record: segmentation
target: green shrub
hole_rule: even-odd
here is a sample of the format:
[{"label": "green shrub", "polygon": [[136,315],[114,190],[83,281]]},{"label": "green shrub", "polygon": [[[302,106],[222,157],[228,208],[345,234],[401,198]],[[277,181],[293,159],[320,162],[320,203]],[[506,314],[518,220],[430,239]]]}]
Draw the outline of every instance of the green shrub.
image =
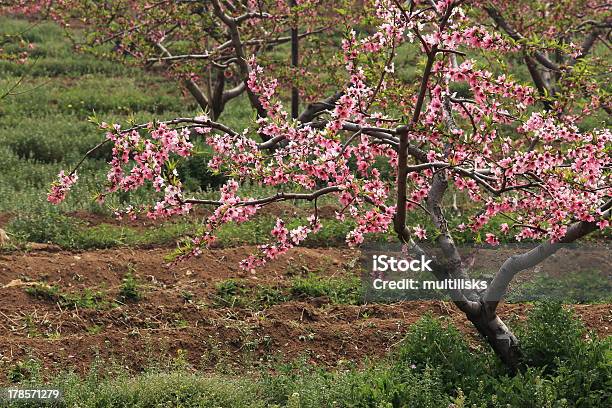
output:
[{"label": "green shrub", "polygon": [[518,331],[525,366],[540,367],[543,373],[550,375],[561,396],[579,407],[592,407],[609,406],[611,396],[609,391],[612,384],[611,338],[600,340],[595,333],[588,333],[580,320],[576,319],[572,310],[564,308],[561,303],[548,301],[537,304],[529,314],[526,324]]},{"label": "green shrub", "polygon": [[6,375],[8,381],[12,383],[19,383],[24,384],[24,383],[40,381],[41,377],[41,369],[42,367],[41,362],[33,358],[26,359],[28,360],[18,362],[10,367],[9,368]]},{"label": "green shrub", "polygon": [[343,371],[331,372],[307,366],[300,366],[295,370],[277,375],[266,375],[262,384],[265,394],[270,401],[283,407],[317,408],[322,407],[369,407],[392,408],[396,407],[427,408],[448,408],[451,399],[441,392],[440,379],[435,371],[428,368],[421,373],[405,372],[400,375],[389,366],[381,364],[360,370],[353,368]]},{"label": "green shrub", "polygon": [[416,369],[423,370],[428,366],[438,370],[442,379],[446,392],[451,393],[460,388],[469,392],[478,382],[481,378],[491,373],[492,369],[490,362],[491,358],[489,351],[472,351],[461,333],[449,321],[444,322],[440,319],[427,314],[409,328],[408,333],[397,349],[396,354],[397,363],[400,370]]},{"label": "green shrub", "polygon": [[518,333],[525,364],[529,366],[546,367],[550,370],[557,368],[561,361],[568,361],[583,350],[587,343],[581,340],[586,333],[584,325],[574,315],[571,309],[565,309],[562,304],[558,302],[547,301],[538,304],[530,311],[525,326],[520,329]]},{"label": "green shrub", "polygon": [[13,140],[9,142],[9,146],[18,157],[22,160],[32,160],[45,163],[49,163],[62,162],[67,151],[66,146],[56,142],[50,142],[44,138],[37,134],[30,134],[28,136]]},{"label": "green shrub", "polygon": [[7,229],[21,241],[43,243],[54,243],[64,247],[73,247],[78,237],[78,222],[60,213],[56,207],[46,206],[35,213],[20,213],[8,223]]},{"label": "green shrub", "polygon": [[226,177],[222,175],[216,174],[209,170],[208,163],[212,157],[211,151],[202,151],[183,161],[178,165],[177,169],[180,177],[185,187],[190,190],[199,190],[217,189],[227,181]]},{"label": "green shrub", "polygon": [[525,371],[512,377],[503,377],[496,381],[495,389],[492,395],[485,391],[480,396],[480,400],[489,401],[493,407],[547,408],[562,408],[571,406],[568,400],[561,397],[559,389],[555,386],[554,382],[543,374],[541,369],[534,368],[530,368]]}]

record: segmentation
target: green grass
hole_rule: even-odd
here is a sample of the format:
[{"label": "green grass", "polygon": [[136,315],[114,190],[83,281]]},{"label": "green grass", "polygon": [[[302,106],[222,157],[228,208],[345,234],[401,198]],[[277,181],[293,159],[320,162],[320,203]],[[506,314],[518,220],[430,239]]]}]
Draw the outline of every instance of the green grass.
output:
[{"label": "green grass", "polygon": [[[524,365],[517,375],[510,377],[485,345],[469,345],[463,335],[447,320],[426,316],[411,326],[407,335],[387,356],[377,361],[365,361],[361,368],[343,365],[332,371],[306,364],[303,359],[287,364],[272,363],[272,371],[264,370],[257,374],[224,375],[220,373],[204,374],[191,370],[183,351],[172,361],[157,363],[154,368],[139,374],[131,373],[120,365],[97,362],[84,377],[69,371],[48,377],[37,360],[30,358],[7,368],[7,380],[22,388],[43,387],[61,389],[64,401],[56,405],[62,407],[102,408],[119,407],[175,407],[226,408],[266,407],[289,408],[354,407],[393,408],[399,407],[422,408],[497,408],[518,407],[522,408],[567,407],[596,408],[610,405],[609,386],[612,373],[609,356],[610,340],[588,335],[581,322],[558,304],[544,303],[536,306],[519,332],[524,345]],[[21,402],[10,405],[17,407],[41,406],[36,402]]]},{"label": "green grass", "polygon": [[338,304],[347,304],[354,305],[362,302],[362,285],[359,277],[354,276],[350,277],[322,277],[315,274],[311,274],[306,277],[300,277],[293,279],[290,290],[292,295],[298,299],[303,299],[323,297],[327,298],[331,303]]},{"label": "green grass", "polygon": [[142,299],[143,297],[142,289],[138,280],[135,274],[135,270],[133,265],[128,264],[128,271],[123,278],[119,293],[119,298],[123,301],[136,302]]},{"label": "green grass", "polygon": [[[131,120],[141,122],[159,118],[165,119],[183,115],[195,115],[198,111],[196,104],[182,93],[175,80],[109,61],[102,60],[86,54],[75,52],[61,29],[52,23],[40,23],[24,33],[25,39],[35,44],[30,64],[21,65],[5,61],[0,63],[0,90],[7,89],[23,75],[23,84],[16,90],[20,93],[0,101],[0,166],[3,170],[0,176],[0,211],[19,212],[29,209],[36,212],[46,207],[45,194],[60,169],[71,169],[86,151],[105,137],[87,118],[95,113],[102,121],[125,123]],[[63,211],[85,210],[105,211],[92,202],[92,196],[101,189],[105,179],[105,169],[110,150],[106,148],[88,160],[80,173],[81,179],[65,204],[61,206]],[[30,22],[0,17],[0,35],[21,32],[31,26]],[[117,206],[126,201],[143,202],[148,191],[111,198],[110,206]]]},{"label": "green grass", "polygon": [[307,277],[296,276],[291,279],[288,285],[283,286],[261,285],[250,285],[247,280],[235,279],[229,279],[216,284],[216,292],[213,298],[213,304],[218,307],[244,308],[258,311],[266,309],[274,305],[294,300],[307,301],[317,298],[325,298],[331,304],[357,305],[361,303],[363,299],[361,280],[355,276],[325,277],[311,272]]},{"label": "green grass", "polygon": [[582,271],[573,271],[564,275],[555,277],[544,275],[538,275],[531,281],[525,282],[506,295],[506,301],[511,302],[526,302],[540,300],[545,298],[569,304],[592,303],[610,303],[612,300],[612,282],[610,278],[600,271],[588,270]]},{"label": "green grass", "polygon": [[42,283],[26,288],[26,293],[35,298],[59,304],[61,307],[71,309],[93,309],[98,310],[111,308],[115,304],[108,300],[103,292],[86,289],[81,292],[64,292],[57,286],[50,286]]},{"label": "green grass", "polygon": [[[148,228],[140,228],[103,223],[95,226],[88,226],[82,221],[68,216],[56,207],[44,205],[40,208],[24,206],[6,226],[7,232],[14,238],[13,243],[17,246],[25,246],[27,242],[52,243],[67,249],[79,249],[108,248],[126,246],[168,245],[174,243],[180,238],[197,230],[202,222],[196,218],[186,218]],[[270,233],[276,218],[271,216],[264,215],[242,224],[225,224],[218,231],[218,241],[220,245],[226,247],[249,244],[253,245],[266,243],[271,239]],[[333,220],[323,220],[322,232],[306,240],[305,246],[327,246],[341,244],[352,225]],[[288,225],[295,226],[306,223],[305,219],[296,218]]]}]

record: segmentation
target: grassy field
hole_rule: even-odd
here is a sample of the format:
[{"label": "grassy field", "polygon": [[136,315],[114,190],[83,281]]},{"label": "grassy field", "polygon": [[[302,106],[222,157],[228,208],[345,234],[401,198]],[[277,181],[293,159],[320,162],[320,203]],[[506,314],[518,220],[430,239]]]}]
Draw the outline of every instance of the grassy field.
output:
[{"label": "grassy field", "polygon": [[[172,80],[152,75],[143,75],[142,71],[75,53],[59,27],[44,23],[31,27],[31,23],[3,18],[0,25],[5,33],[25,32],[24,37],[35,45],[30,63],[23,65],[6,62],[0,63],[0,89],[8,88],[24,74],[25,78],[18,90],[19,94],[3,100],[0,106],[0,158],[3,171],[0,181],[0,211],[24,211],[41,208],[45,192],[58,170],[72,167],[85,152],[105,136],[86,120],[94,113],[108,121],[126,122],[131,117],[138,121],[196,111],[190,100],[182,96]],[[92,195],[98,190],[103,179],[106,151],[87,163],[82,172],[82,182],[64,207],[67,211],[81,209],[98,210],[90,204]]]},{"label": "grassy field", "polygon": [[[9,89],[23,77],[22,83],[15,94],[0,102],[0,165],[3,170],[0,176],[0,213],[11,214],[12,222],[6,227],[14,242],[51,242],[67,248],[105,247],[126,244],[168,243],[194,227],[194,220],[180,222],[156,234],[131,228],[105,224],[92,230],[85,227],[79,218],[65,216],[79,211],[107,215],[111,209],[129,203],[140,204],[152,193],[146,189],[130,194],[124,193],[111,197],[107,206],[101,207],[92,199],[103,187],[110,150],[102,150],[86,161],[80,173],[80,181],[65,203],[57,209],[46,202],[46,192],[60,170],[72,168],[88,150],[105,137],[88,118],[94,115],[107,122],[124,124],[198,114],[199,110],[190,97],[183,95],[175,80],[74,52],[62,29],[50,23],[34,23],[2,17],[0,23],[4,35],[24,32],[24,39],[34,44],[30,62],[24,65],[4,61],[0,63],[0,90]],[[207,171],[208,149],[201,143],[197,146],[200,153],[180,167],[185,185],[195,195],[208,195],[207,189],[218,184],[220,179]],[[237,100],[223,119],[232,126],[245,126],[251,118],[245,101]],[[273,221],[267,219],[262,221],[266,226]],[[231,231],[228,240],[233,240]]]}]

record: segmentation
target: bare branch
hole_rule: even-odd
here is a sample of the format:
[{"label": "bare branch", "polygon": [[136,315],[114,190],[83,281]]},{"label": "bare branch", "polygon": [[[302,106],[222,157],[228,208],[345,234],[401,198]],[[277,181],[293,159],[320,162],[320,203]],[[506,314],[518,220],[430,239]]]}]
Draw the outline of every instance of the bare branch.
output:
[{"label": "bare branch", "polygon": [[[500,27],[513,39],[518,42],[525,42],[525,37],[509,25],[504,18],[495,7],[490,6],[485,8],[490,17],[494,20],[496,24]],[[533,54],[536,60],[545,67],[554,71],[559,71],[560,67],[549,59],[548,57],[541,52],[536,50]]]},{"label": "bare branch", "polygon": [[[301,200],[312,201],[324,195],[342,191],[341,187],[335,186],[330,186],[315,191],[311,193],[280,192],[272,196],[258,199],[240,202],[235,205],[238,206],[245,206],[264,205],[280,201],[295,200]],[[193,199],[186,199],[185,203],[219,206],[224,205],[224,203],[220,201]]]}]

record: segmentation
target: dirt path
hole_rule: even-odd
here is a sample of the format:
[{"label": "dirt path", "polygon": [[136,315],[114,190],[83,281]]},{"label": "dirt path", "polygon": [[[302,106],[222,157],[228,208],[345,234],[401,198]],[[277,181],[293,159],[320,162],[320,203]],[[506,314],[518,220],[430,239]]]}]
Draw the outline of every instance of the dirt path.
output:
[{"label": "dirt path", "polygon": [[[200,258],[191,260],[174,267],[165,266],[164,258],[169,249],[135,250],[127,248],[76,253],[41,251],[0,255],[0,366],[4,372],[19,361],[33,355],[51,369],[70,368],[84,370],[99,356],[138,369],[181,353],[195,366],[202,369],[212,369],[221,365],[228,367],[256,367],[274,360],[288,361],[304,356],[312,362],[332,366],[345,361],[361,361],[365,356],[374,357],[384,355],[402,338],[409,326],[427,312],[440,316],[449,316],[460,329],[475,339],[475,332],[451,304],[440,302],[404,302],[387,305],[377,304],[359,306],[332,305],[327,298],[293,299],[259,310],[227,306],[219,303],[217,285],[228,279],[238,279],[248,287],[287,287],[293,277],[316,273],[321,276],[338,277],[356,274],[354,267],[358,252],[340,248],[322,249],[298,248],[254,274],[239,270],[237,263],[255,248],[249,246],[208,251]],[[577,314],[602,336],[611,333],[612,312],[610,305],[576,306]],[[95,308],[63,308],[59,295],[26,293],[39,283],[59,288],[62,294],[94,297],[100,302]],[[136,277],[144,297],[137,302],[119,301],[122,282],[128,271]],[[523,319],[530,305],[503,305],[500,312],[507,319]]]}]

